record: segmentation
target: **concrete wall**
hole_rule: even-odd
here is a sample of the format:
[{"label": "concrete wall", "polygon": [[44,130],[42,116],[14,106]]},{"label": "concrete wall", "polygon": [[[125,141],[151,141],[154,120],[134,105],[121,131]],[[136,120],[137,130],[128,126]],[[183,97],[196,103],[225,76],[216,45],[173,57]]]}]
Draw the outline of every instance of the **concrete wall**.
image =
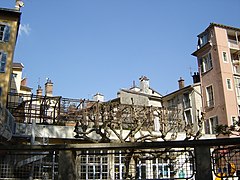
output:
[{"label": "concrete wall", "polygon": [[[77,138],[73,137],[77,134],[74,131],[74,126],[68,126],[40,125],[36,124],[34,129],[32,125],[33,124],[16,123],[16,126],[14,134],[16,136],[20,136],[24,137],[28,136],[29,138],[31,137],[34,144],[34,139],[35,138],[43,138],[60,139],[64,140],[67,139],[69,140]],[[135,139],[146,135],[150,135],[148,131],[141,131],[141,133],[139,132],[135,135]],[[101,138],[96,132],[93,132],[88,136],[93,139],[98,140]],[[185,132],[181,132],[183,133],[178,133],[177,138],[177,140],[184,140],[186,137]],[[119,142],[119,140],[117,136],[111,131],[111,135],[110,138],[112,141]],[[201,137],[203,139],[216,138],[214,135],[205,135]],[[129,134],[129,130],[123,130],[122,132],[122,136],[123,138],[127,136]],[[161,135],[159,131],[153,131],[151,135],[156,135],[160,136]],[[170,131],[167,135],[166,139],[170,139],[172,135]],[[159,139],[155,139],[158,141],[163,141],[160,137]],[[120,130],[116,130],[116,132],[120,134]],[[131,139],[127,139],[128,142]],[[35,142],[35,143],[39,143],[37,142]]]}]

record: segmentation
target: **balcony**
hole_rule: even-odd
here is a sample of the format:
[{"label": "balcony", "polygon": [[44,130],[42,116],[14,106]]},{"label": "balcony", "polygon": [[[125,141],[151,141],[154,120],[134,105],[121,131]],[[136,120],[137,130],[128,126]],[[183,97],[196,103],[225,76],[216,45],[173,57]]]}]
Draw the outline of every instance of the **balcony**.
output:
[{"label": "balcony", "polygon": [[240,104],[240,96],[238,94],[237,98],[237,102],[239,106]]},{"label": "balcony", "polygon": [[228,39],[228,44],[229,48],[234,49],[235,49],[239,50],[240,48],[240,42],[237,41],[232,39]]},{"label": "balcony", "polygon": [[233,70],[234,74],[235,74],[239,75],[240,73],[240,66],[239,65],[235,65],[233,62],[234,67],[233,65]]}]

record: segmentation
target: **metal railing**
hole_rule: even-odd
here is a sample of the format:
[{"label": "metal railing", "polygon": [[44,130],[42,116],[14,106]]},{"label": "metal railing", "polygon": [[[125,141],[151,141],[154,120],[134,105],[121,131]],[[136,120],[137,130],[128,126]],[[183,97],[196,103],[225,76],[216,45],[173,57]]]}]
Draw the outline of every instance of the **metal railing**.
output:
[{"label": "metal railing", "polygon": [[231,146],[229,147],[223,147],[214,149],[214,150],[212,153],[212,159],[213,167],[213,171],[216,176],[220,178],[235,177],[240,177],[240,146]]},{"label": "metal railing", "polygon": [[239,49],[240,47],[240,42],[236,41],[237,40],[228,39],[229,46],[230,48]]},{"label": "metal railing", "polygon": [[164,180],[182,179],[193,180],[212,180],[216,177],[227,179],[233,179],[237,180],[240,176],[240,148],[239,144],[240,138],[227,138],[225,139],[213,139],[203,140],[181,141],[133,143],[103,143],[81,144],[51,145],[42,146],[16,145],[6,145],[0,146],[0,179],[58,179],[97,180],[128,180],[126,179],[151,180],[155,179]]},{"label": "metal railing", "polygon": [[1,136],[8,140],[10,140],[11,139],[14,132],[13,133],[15,124],[15,119],[12,115],[8,110],[9,109],[3,108],[0,104],[0,138]]},{"label": "metal railing", "polygon": [[0,179],[51,179],[53,180],[58,179],[58,154],[56,151],[40,152],[24,152],[18,149],[17,151],[5,152],[7,151],[0,151],[1,152],[0,161]]},{"label": "metal railing", "polygon": [[15,118],[17,122],[33,123],[32,122],[32,120],[35,119],[37,123],[41,123],[46,124],[51,123],[55,123],[60,112],[60,101],[61,97],[55,97],[39,96],[31,94],[25,94],[9,93],[8,95],[7,108],[13,115]]}]

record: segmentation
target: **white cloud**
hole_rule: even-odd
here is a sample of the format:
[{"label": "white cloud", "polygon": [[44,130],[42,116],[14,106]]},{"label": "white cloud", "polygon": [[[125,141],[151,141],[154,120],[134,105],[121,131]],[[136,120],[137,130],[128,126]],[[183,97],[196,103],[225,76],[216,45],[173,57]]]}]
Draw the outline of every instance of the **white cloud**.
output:
[{"label": "white cloud", "polygon": [[29,35],[31,30],[30,25],[28,24],[20,24],[19,31],[19,35],[22,35],[23,33],[27,35]]}]

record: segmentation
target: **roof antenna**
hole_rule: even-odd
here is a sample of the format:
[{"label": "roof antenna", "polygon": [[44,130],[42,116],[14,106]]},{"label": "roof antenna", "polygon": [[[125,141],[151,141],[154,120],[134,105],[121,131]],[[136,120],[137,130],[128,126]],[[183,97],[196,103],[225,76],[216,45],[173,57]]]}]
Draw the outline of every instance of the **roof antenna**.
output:
[{"label": "roof antenna", "polygon": [[190,65],[189,69],[190,73],[190,76],[192,76],[193,72],[192,74],[192,69]]}]

